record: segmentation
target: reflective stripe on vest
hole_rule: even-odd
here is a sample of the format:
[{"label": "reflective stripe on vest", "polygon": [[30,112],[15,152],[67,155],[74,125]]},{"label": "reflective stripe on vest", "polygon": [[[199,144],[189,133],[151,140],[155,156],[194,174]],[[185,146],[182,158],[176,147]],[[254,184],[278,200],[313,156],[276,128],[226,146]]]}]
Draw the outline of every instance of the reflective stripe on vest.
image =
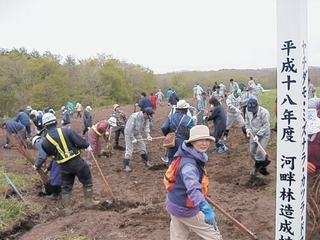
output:
[{"label": "reflective stripe on vest", "polygon": [[57,163],[60,164],[66,162],[75,157],[79,155],[80,155],[80,150],[79,152],[74,154],[70,156],[65,158],[65,153],[69,152],[68,146],[67,145],[63,134],[61,128],[57,128],[57,131],[61,142],[63,147],[63,150],[62,150],[57,142],[48,134],[47,133],[46,137],[50,143],[51,143],[55,146],[59,153],[62,157],[62,159],[61,160],[57,160]]},{"label": "reflective stripe on vest", "polygon": [[98,123],[94,125],[93,124],[92,128],[97,134],[98,135],[101,137],[103,134],[104,133],[100,133],[97,129],[97,127]]}]

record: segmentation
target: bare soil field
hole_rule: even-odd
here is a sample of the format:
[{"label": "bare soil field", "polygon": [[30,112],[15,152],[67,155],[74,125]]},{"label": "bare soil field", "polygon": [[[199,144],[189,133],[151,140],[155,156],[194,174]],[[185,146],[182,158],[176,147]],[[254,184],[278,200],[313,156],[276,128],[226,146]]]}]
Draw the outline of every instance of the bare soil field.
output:
[{"label": "bare soil field", "polygon": [[[150,161],[155,167],[147,168],[143,163],[139,154],[136,149],[129,166],[134,170],[129,173],[122,171],[124,151],[114,150],[110,157],[100,158],[98,162],[111,189],[118,202],[108,205],[105,200],[110,200],[105,184],[95,164],[91,164],[94,186],[94,198],[101,201],[101,205],[89,210],[85,209],[81,183],[77,179],[72,194],[72,203],[74,214],[65,218],[61,200],[54,201],[38,195],[41,190],[41,183],[36,184],[32,190],[27,192],[22,192],[23,196],[31,206],[35,203],[43,205],[43,211],[30,214],[27,221],[8,227],[0,233],[0,239],[17,239],[24,240],[47,239],[74,239],[70,236],[82,236],[86,239],[146,239],[150,240],[169,239],[169,226],[170,218],[165,208],[166,191],[163,182],[163,177],[167,167],[161,159],[165,154],[165,150],[162,146],[162,139],[155,139],[151,142],[146,141]],[[209,197],[227,212],[240,222],[254,234],[264,240],[274,239],[275,209],[275,197],[276,151],[268,146],[266,150],[271,161],[269,167],[270,175],[266,176],[259,175],[252,179],[249,174],[254,164],[249,155],[249,143],[244,137],[239,126],[235,125],[231,129],[226,144],[230,150],[221,155],[211,154],[215,148],[213,143],[210,148],[207,169],[210,181],[209,190]],[[24,158],[17,149],[2,149],[5,142],[4,132],[0,132],[1,159],[5,162],[5,171],[20,174],[36,174],[30,164],[14,165],[13,160]],[[248,239],[227,217],[217,210],[215,210],[218,220],[218,226],[225,240]],[[162,136],[161,126],[170,110],[165,103],[162,107],[158,107],[154,116],[154,129],[151,133],[152,138]],[[112,112],[112,108],[103,110],[92,110],[93,122],[108,118]],[[82,119],[73,116],[71,127],[82,135],[83,126]],[[134,106],[124,106],[120,108],[125,112],[127,117],[133,112]],[[201,239],[192,232],[188,238],[192,240]],[[30,149],[29,152],[36,158],[37,150]],[[190,105],[196,106],[196,101],[189,98]],[[120,145],[124,146],[124,138],[121,134]],[[273,131],[271,140],[275,141],[276,135]],[[82,156],[86,160],[86,154],[83,150]],[[62,114],[58,113],[58,123]],[[209,130],[213,131],[212,122]]]}]

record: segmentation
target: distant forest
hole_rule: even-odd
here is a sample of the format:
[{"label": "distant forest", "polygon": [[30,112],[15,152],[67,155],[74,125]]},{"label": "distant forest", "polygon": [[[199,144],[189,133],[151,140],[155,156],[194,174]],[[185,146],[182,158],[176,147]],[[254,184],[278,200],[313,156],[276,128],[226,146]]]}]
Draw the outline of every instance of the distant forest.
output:
[{"label": "distant forest", "polygon": [[[145,92],[148,96],[161,88],[165,95],[169,88],[174,89],[180,98],[192,98],[192,90],[195,84],[199,84],[205,89],[213,86],[215,82],[223,81],[228,89],[230,77],[239,83],[243,82],[246,86],[250,77],[257,77],[265,89],[276,89],[276,69],[245,69],[241,70],[233,69],[224,69],[217,71],[185,71],[162,74],[155,74],[150,68],[137,64],[129,63],[115,58],[111,55],[103,54],[97,54],[94,58],[84,59],[76,59],[70,55],[64,59],[59,55],[55,55],[48,51],[41,55],[36,51],[29,52],[24,48],[8,50],[0,48],[0,118],[14,117],[21,109],[25,110],[27,105],[31,105],[34,109],[41,110],[49,106],[58,111],[69,101],[75,103],[79,100],[83,106],[89,105],[95,108],[111,107],[114,103],[123,104],[133,104],[140,100],[140,92]],[[320,86],[320,67],[309,67],[309,75],[314,86]]]},{"label": "distant forest", "polygon": [[[211,89],[215,82],[220,83],[221,80],[226,86],[228,90],[229,86],[229,81],[231,78],[238,83],[243,82],[247,86],[250,77],[257,77],[262,86],[266,89],[277,89],[277,72],[276,68],[267,68],[265,69],[223,69],[216,71],[190,71],[176,72],[157,75],[160,83],[166,88],[170,87],[176,90],[176,88],[180,94],[180,88],[185,89],[185,85],[188,84],[187,88],[191,91],[194,83],[195,84],[199,83],[205,90],[209,85]],[[312,83],[316,86],[320,86],[320,67],[309,67],[309,77]]]}]

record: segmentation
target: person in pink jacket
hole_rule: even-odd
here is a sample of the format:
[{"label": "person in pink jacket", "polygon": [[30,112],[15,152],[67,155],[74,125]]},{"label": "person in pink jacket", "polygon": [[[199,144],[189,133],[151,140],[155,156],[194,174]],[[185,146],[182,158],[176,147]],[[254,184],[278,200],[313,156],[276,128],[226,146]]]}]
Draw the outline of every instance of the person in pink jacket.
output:
[{"label": "person in pink jacket", "polygon": [[[107,144],[109,141],[109,137],[111,129],[111,127],[116,127],[117,125],[117,121],[115,117],[111,117],[107,120],[103,120],[95,124],[89,129],[88,134],[88,141],[90,145],[92,148],[92,153],[97,156],[97,157],[101,157],[102,155],[102,149],[100,139],[102,136]],[[88,153],[88,159],[92,159],[91,154],[91,153]]]}]

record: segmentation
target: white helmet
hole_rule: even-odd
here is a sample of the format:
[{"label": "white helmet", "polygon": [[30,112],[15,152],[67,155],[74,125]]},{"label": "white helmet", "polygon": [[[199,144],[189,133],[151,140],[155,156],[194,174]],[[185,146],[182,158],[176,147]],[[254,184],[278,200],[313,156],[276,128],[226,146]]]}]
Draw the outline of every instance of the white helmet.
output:
[{"label": "white helmet", "polygon": [[49,125],[54,123],[58,121],[57,120],[55,116],[51,113],[45,113],[42,117],[42,122],[44,126]]},{"label": "white helmet", "polygon": [[35,136],[33,137],[31,142],[34,147],[35,145],[41,138],[41,136]]},{"label": "white helmet", "polygon": [[116,127],[117,125],[117,119],[115,117],[111,117],[108,119],[108,123],[109,123],[111,127]]}]

